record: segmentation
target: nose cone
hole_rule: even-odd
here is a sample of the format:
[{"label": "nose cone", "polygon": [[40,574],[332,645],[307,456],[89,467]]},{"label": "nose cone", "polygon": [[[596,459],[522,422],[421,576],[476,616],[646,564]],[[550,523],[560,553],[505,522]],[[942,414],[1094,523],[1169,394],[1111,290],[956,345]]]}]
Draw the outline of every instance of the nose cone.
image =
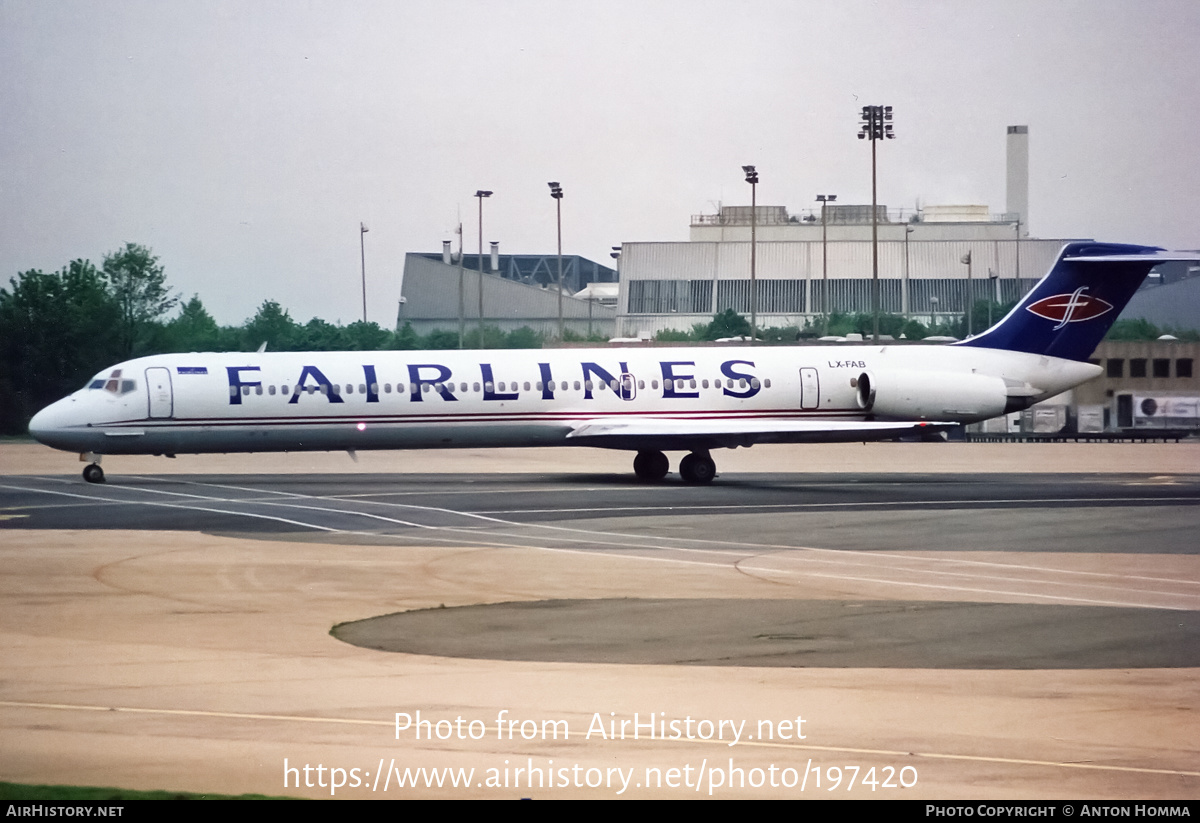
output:
[{"label": "nose cone", "polygon": [[39,442],[45,444],[47,435],[51,433],[52,429],[51,421],[53,417],[52,406],[43,409],[34,415],[29,424],[29,432],[32,437]]},{"label": "nose cone", "polygon": [[41,410],[30,420],[29,431],[32,437],[42,444],[61,449],[76,450],[70,435],[73,430],[71,414],[75,402],[73,398],[65,398]]}]

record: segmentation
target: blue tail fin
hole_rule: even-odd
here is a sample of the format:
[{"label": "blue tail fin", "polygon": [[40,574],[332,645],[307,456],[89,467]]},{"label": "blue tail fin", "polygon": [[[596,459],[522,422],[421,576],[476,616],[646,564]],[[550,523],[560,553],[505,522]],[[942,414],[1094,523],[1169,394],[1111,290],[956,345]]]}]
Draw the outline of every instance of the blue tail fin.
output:
[{"label": "blue tail fin", "polygon": [[1172,255],[1156,247],[1088,242],[1074,242],[1065,245],[1051,270],[1008,315],[990,329],[956,345],[1026,352],[1086,362],[1154,265],[1173,259],[1194,259],[1194,254]]}]

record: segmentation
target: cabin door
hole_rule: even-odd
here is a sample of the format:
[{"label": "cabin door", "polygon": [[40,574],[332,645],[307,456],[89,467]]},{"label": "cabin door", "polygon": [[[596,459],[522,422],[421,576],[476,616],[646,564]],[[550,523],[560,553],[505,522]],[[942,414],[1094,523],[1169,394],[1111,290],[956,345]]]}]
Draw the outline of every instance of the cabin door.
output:
[{"label": "cabin door", "polygon": [[800,406],[802,410],[813,410],[819,408],[819,382],[818,373],[815,368],[800,368],[801,400]]},{"label": "cabin door", "polygon": [[146,369],[146,380],[149,402],[149,415],[151,419],[172,417],[173,411],[173,395],[169,369],[162,367],[154,367]]}]

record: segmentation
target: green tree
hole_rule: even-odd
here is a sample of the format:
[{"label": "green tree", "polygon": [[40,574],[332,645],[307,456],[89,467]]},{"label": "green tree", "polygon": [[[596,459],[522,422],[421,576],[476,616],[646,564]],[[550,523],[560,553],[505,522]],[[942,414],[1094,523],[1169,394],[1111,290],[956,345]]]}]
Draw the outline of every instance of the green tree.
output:
[{"label": "green tree", "polygon": [[721,313],[717,314],[709,325],[703,339],[710,340],[749,335],[751,330],[749,322],[731,308],[728,308]]},{"label": "green tree", "polygon": [[178,296],[172,296],[167,289],[164,269],[147,247],[128,242],[123,249],[105,256],[102,271],[110,293],[120,308],[120,339],[125,356],[132,356],[137,348],[139,334],[146,325],[170,311],[178,302]]},{"label": "green tree", "polygon": [[344,329],[319,318],[313,318],[298,331],[298,336],[294,342],[295,347],[300,350],[325,351],[338,351],[346,348]]},{"label": "green tree", "polygon": [[277,351],[288,351],[303,347],[295,345],[300,341],[301,330],[286,311],[275,301],[265,300],[254,317],[247,321],[243,328],[243,340],[246,348],[256,349],[265,342],[270,349]]},{"label": "green tree", "polygon": [[443,350],[456,349],[459,347],[458,332],[438,329],[430,332],[423,340],[423,347],[432,350]]},{"label": "green tree", "polygon": [[189,301],[182,305],[179,315],[166,326],[167,350],[178,352],[204,352],[220,350],[220,329],[215,321],[205,308],[196,294]]},{"label": "green tree", "polygon": [[373,322],[357,321],[344,328],[345,348],[349,350],[366,351],[382,350],[388,348],[391,342],[392,334]]},{"label": "green tree", "polygon": [[81,387],[86,379],[123,357],[119,336],[121,313],[92,262],[77,259],[57,273],[47,274],[32,269],[10,280],[10,289],[0,289],[0,395],[6,399],[0,406],[0,428],[12,435],[26,430],[29,418],[40,408]]},{"label": "green tree", "polygon": [[503,346],[510,349],[538,349],[543,347],[543,336],[527,326],[523,326],[508,333]]},{"label": "green tree", "polygon": [[410,322],[406,322],[395,334],[392,346],[397,350],[415,350],[421,348],[421,340],[413,328]]}]

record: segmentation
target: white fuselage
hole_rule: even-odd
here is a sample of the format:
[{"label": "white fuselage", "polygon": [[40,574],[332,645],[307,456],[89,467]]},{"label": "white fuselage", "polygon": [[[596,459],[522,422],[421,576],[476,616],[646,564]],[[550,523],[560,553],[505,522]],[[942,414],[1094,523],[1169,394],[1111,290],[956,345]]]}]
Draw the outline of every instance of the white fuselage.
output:
[{"label": "white fuselage", "polygon": [[[763,442],[873,439],[885,435],[866,428],[871,421],[974,422],[1058,393],[1100,374],[1098,366],[1034,354],[955,346],[889,345],[775,347],[650,347],[597,349],[168,354],[129,360],[97,376],[92,384],[36,414],[29,429],[42,442],[61,449],[99,454],[134,454],[562,445],[594,445],[621,448],[703,448]],[[606,421],[631,435],[573,439],[573,434],[595,421]]]}]

